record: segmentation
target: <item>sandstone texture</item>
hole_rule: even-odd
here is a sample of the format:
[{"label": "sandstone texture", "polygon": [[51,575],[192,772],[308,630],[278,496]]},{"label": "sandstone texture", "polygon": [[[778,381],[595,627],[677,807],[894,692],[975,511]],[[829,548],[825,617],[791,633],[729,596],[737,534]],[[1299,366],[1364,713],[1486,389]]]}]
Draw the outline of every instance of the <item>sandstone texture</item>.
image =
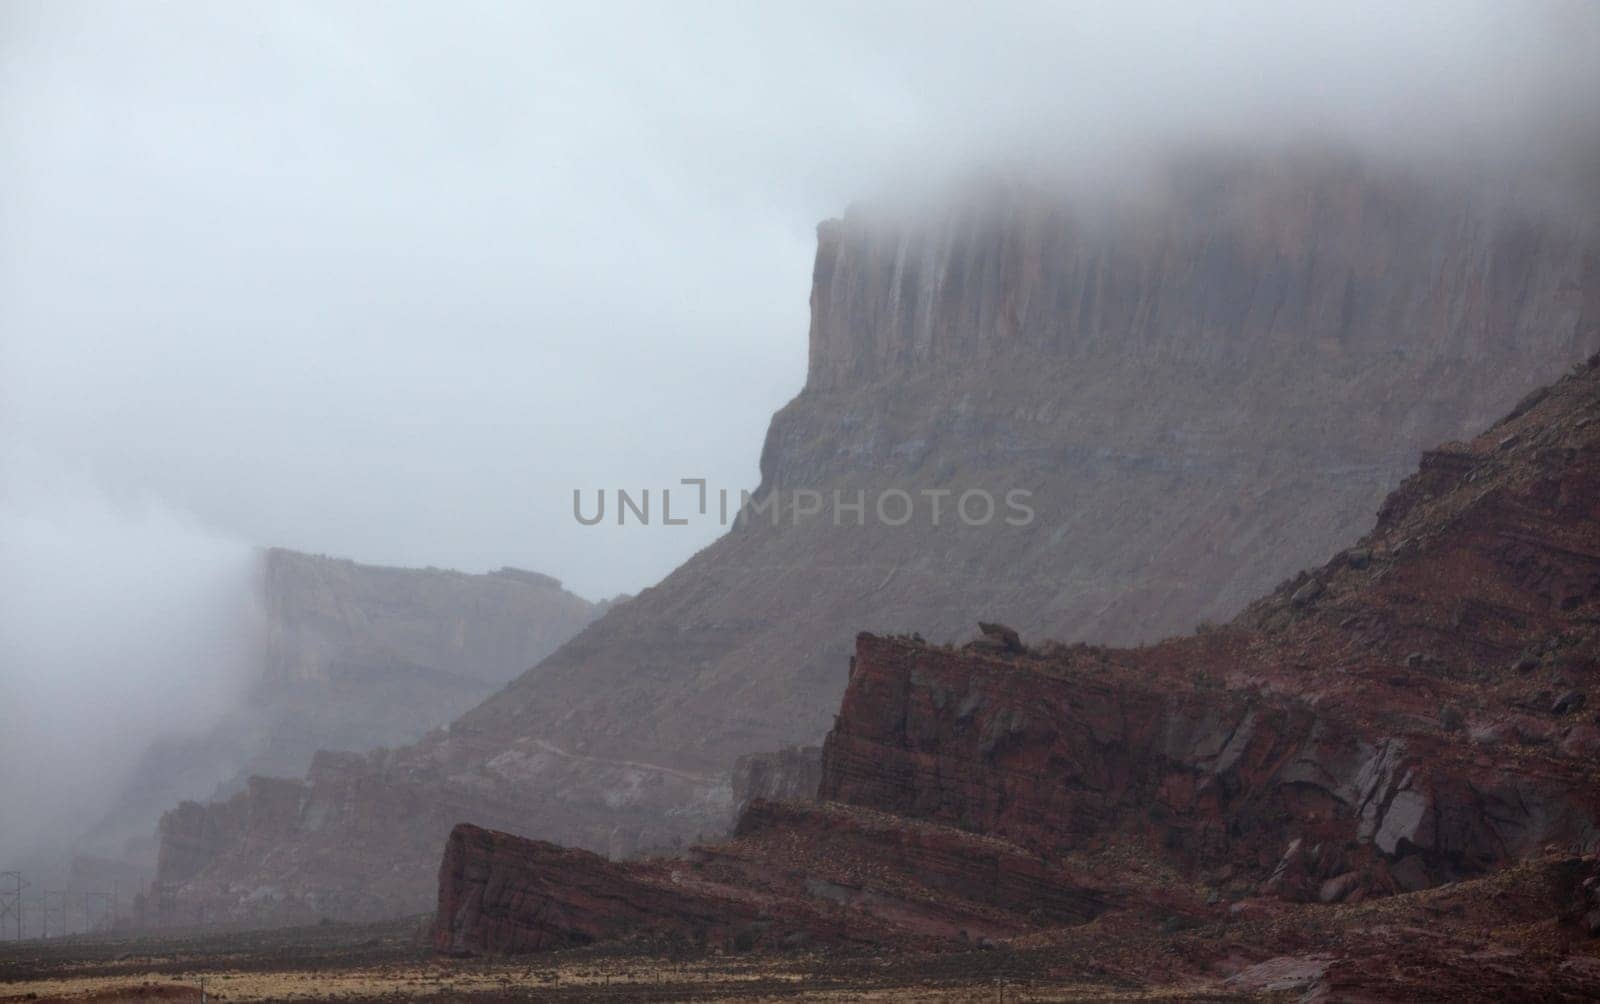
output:
[{"label": "sandstone texture", "polygon": [[[300,910],[356,918],[425,909],[433,894],[437,854],[456,822],[530,835],[620,857],[726,832],[737,802],[728,773],[738,756],[819,742],[834,724],[855,632],[919,631],[934,643],[965,640],[978,620],[1004,622],[1026,642],[1053,637],[1113,644],[1152,641],[1234,617],[1255,596],[1356,540],[1426,447],[1467,438],[1600,345],[1600,242],[1587,222],[1333,157],[1181,163],[1133,198],[1098,204],[1021,186],[996,186],[915,218],[863,209],[821,226],[811,296],[810,363],[804,390],[772,419],[762,454],[759,500],[803,489],[854,500],[856,493],[950,491],[937,527],[926,505],[906,526],[751,516],[655,586],[616,608],[442,732],[395,751],[326,764],[303,782],[305,804],[327,807],[301,819],[265,865],[248,832],[218,823],[219,841],[182,891],[228,916],[253,917],[259,889]],[[1305,744],[1293,695],[1268,673],[1253,756]],[[1351,564],[1302,583],[1262,617],[1319,619],[1341,602]],[[968,526],[954,510],[957,494],[1030,491],[1031,523]],[[1430,724],[1462,715],[1455,741],[1486,728],[1534,728],[1521,720],[1484,720],[1468,691],[1427,709]],[[1458,654],[1421,636],[1403,644],[1443,662],[1392,669],[1427,687],[1459,670]],[[1353,611],[1352,648],[1427,632]],[[1165,729],[1163,712],[1128,693],[1130,728]],[[1005,814],[977,795],[939,818],[959,826],[961,812]],[[1353,743],[1341,768],[1367,763],[1360,732],[1326,740]],[[1362,575],[1396,574],[1388,551],[1374,554]],[[1146,779],[1132,779],[1104,799],[1144,797]],[[1460,616],[1499,623],[1490,601]],[[1556,689],[1531,720],[1546,726]],[[1200,756],[1199,735],[1171,756]],[[1243,703],[1206,713],[1242,716]],[[1430,458],[1426,472],[1459,462]]]},{"label": "sandstone texture", "polygon": [[844,699],[823,748],[820,802],[749,804],[731,841],[692,848],[685,855],[622,864],[464,825],[451,836],[440,878],[435,947],[455,953],[511,952],[608,940],[778,948],[813,942],[946,950],[976,941],[1049,959],[1054,969],[1138,986],[1193,981],[1198,990],[1246,993],[1293,992],[1307,999],[1591,999],[1600,992],[1600,777],[1592,743],[1598,716],[1570,696],[1600,687],[1600,355],[1594,356],[1477,438],[1432,451],[1382,506],[1375,529],[1325,564],[1287,581],[1228,625],[1137,649],[1047,645],[1021,652],[963,649],[861,634]]}]

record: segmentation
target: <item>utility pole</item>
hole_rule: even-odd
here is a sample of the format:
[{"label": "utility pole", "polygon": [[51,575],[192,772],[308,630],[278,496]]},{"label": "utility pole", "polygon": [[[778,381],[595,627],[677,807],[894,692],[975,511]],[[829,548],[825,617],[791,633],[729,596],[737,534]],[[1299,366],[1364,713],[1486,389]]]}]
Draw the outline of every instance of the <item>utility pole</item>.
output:
[{"label": "utility pole", "polygon": [[0,872],[0,932],[4,927],[4,920],[8,917],[14,917],[16,940],[21,942],[23,935],[23,890],[27,888],[20,871]]}]

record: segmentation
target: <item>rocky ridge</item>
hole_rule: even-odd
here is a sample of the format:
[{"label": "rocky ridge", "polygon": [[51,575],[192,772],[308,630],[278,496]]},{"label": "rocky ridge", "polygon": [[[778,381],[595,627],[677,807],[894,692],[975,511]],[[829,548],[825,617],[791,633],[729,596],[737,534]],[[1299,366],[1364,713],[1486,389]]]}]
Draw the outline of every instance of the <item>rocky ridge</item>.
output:
[{"label": "rocky ridge", "polygon": [[819,803],[751,802],[732,841],[695,848],[683,857],[622,864],[465,825],[453,832],[441,871],[434,944],[448,952],[512,952],[607,940],[776,950],[814,942],[944,950],[986,938],[1009,951],[1047,956],[1055,973],[1139,987],[1188,981],[1201,990],[1403,999],[1579,999],[1600,992],[1600,720],[1586,698],[1600,682],[1600,354],[1477,437],[1433,451],[1383,506],[1375,529],[1329,562],[1288,581],[1227,626],[1133,650],[1057,644],[1002,655],[991,645],[935,646],[911,639],[860,635],[846,695],[824,746]]}]

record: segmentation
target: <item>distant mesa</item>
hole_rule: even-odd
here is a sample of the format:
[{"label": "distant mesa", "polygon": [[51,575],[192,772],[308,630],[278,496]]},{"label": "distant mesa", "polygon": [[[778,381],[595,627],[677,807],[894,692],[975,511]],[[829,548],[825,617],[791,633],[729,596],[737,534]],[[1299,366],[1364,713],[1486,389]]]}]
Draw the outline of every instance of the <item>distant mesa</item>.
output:
[{"label": "distant mesa", "polygon": [[512,579],[532,585],[553,589],[561,589],[563,583],[559,579],[541,573],[505,566],[490,574],[505,578]]}]

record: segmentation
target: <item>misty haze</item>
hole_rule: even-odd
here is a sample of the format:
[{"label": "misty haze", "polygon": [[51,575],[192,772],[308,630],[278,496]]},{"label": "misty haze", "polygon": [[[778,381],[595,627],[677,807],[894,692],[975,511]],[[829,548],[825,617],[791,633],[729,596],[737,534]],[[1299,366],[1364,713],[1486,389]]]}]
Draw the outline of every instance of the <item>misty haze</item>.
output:
[{"label": "misty haze", "polygon": [[1600,32],[1600,6],[1578,0],[1379,3],[597,4],[0,1],[0,999],[1041,999],[1572,1000],[1600,998]]}]

